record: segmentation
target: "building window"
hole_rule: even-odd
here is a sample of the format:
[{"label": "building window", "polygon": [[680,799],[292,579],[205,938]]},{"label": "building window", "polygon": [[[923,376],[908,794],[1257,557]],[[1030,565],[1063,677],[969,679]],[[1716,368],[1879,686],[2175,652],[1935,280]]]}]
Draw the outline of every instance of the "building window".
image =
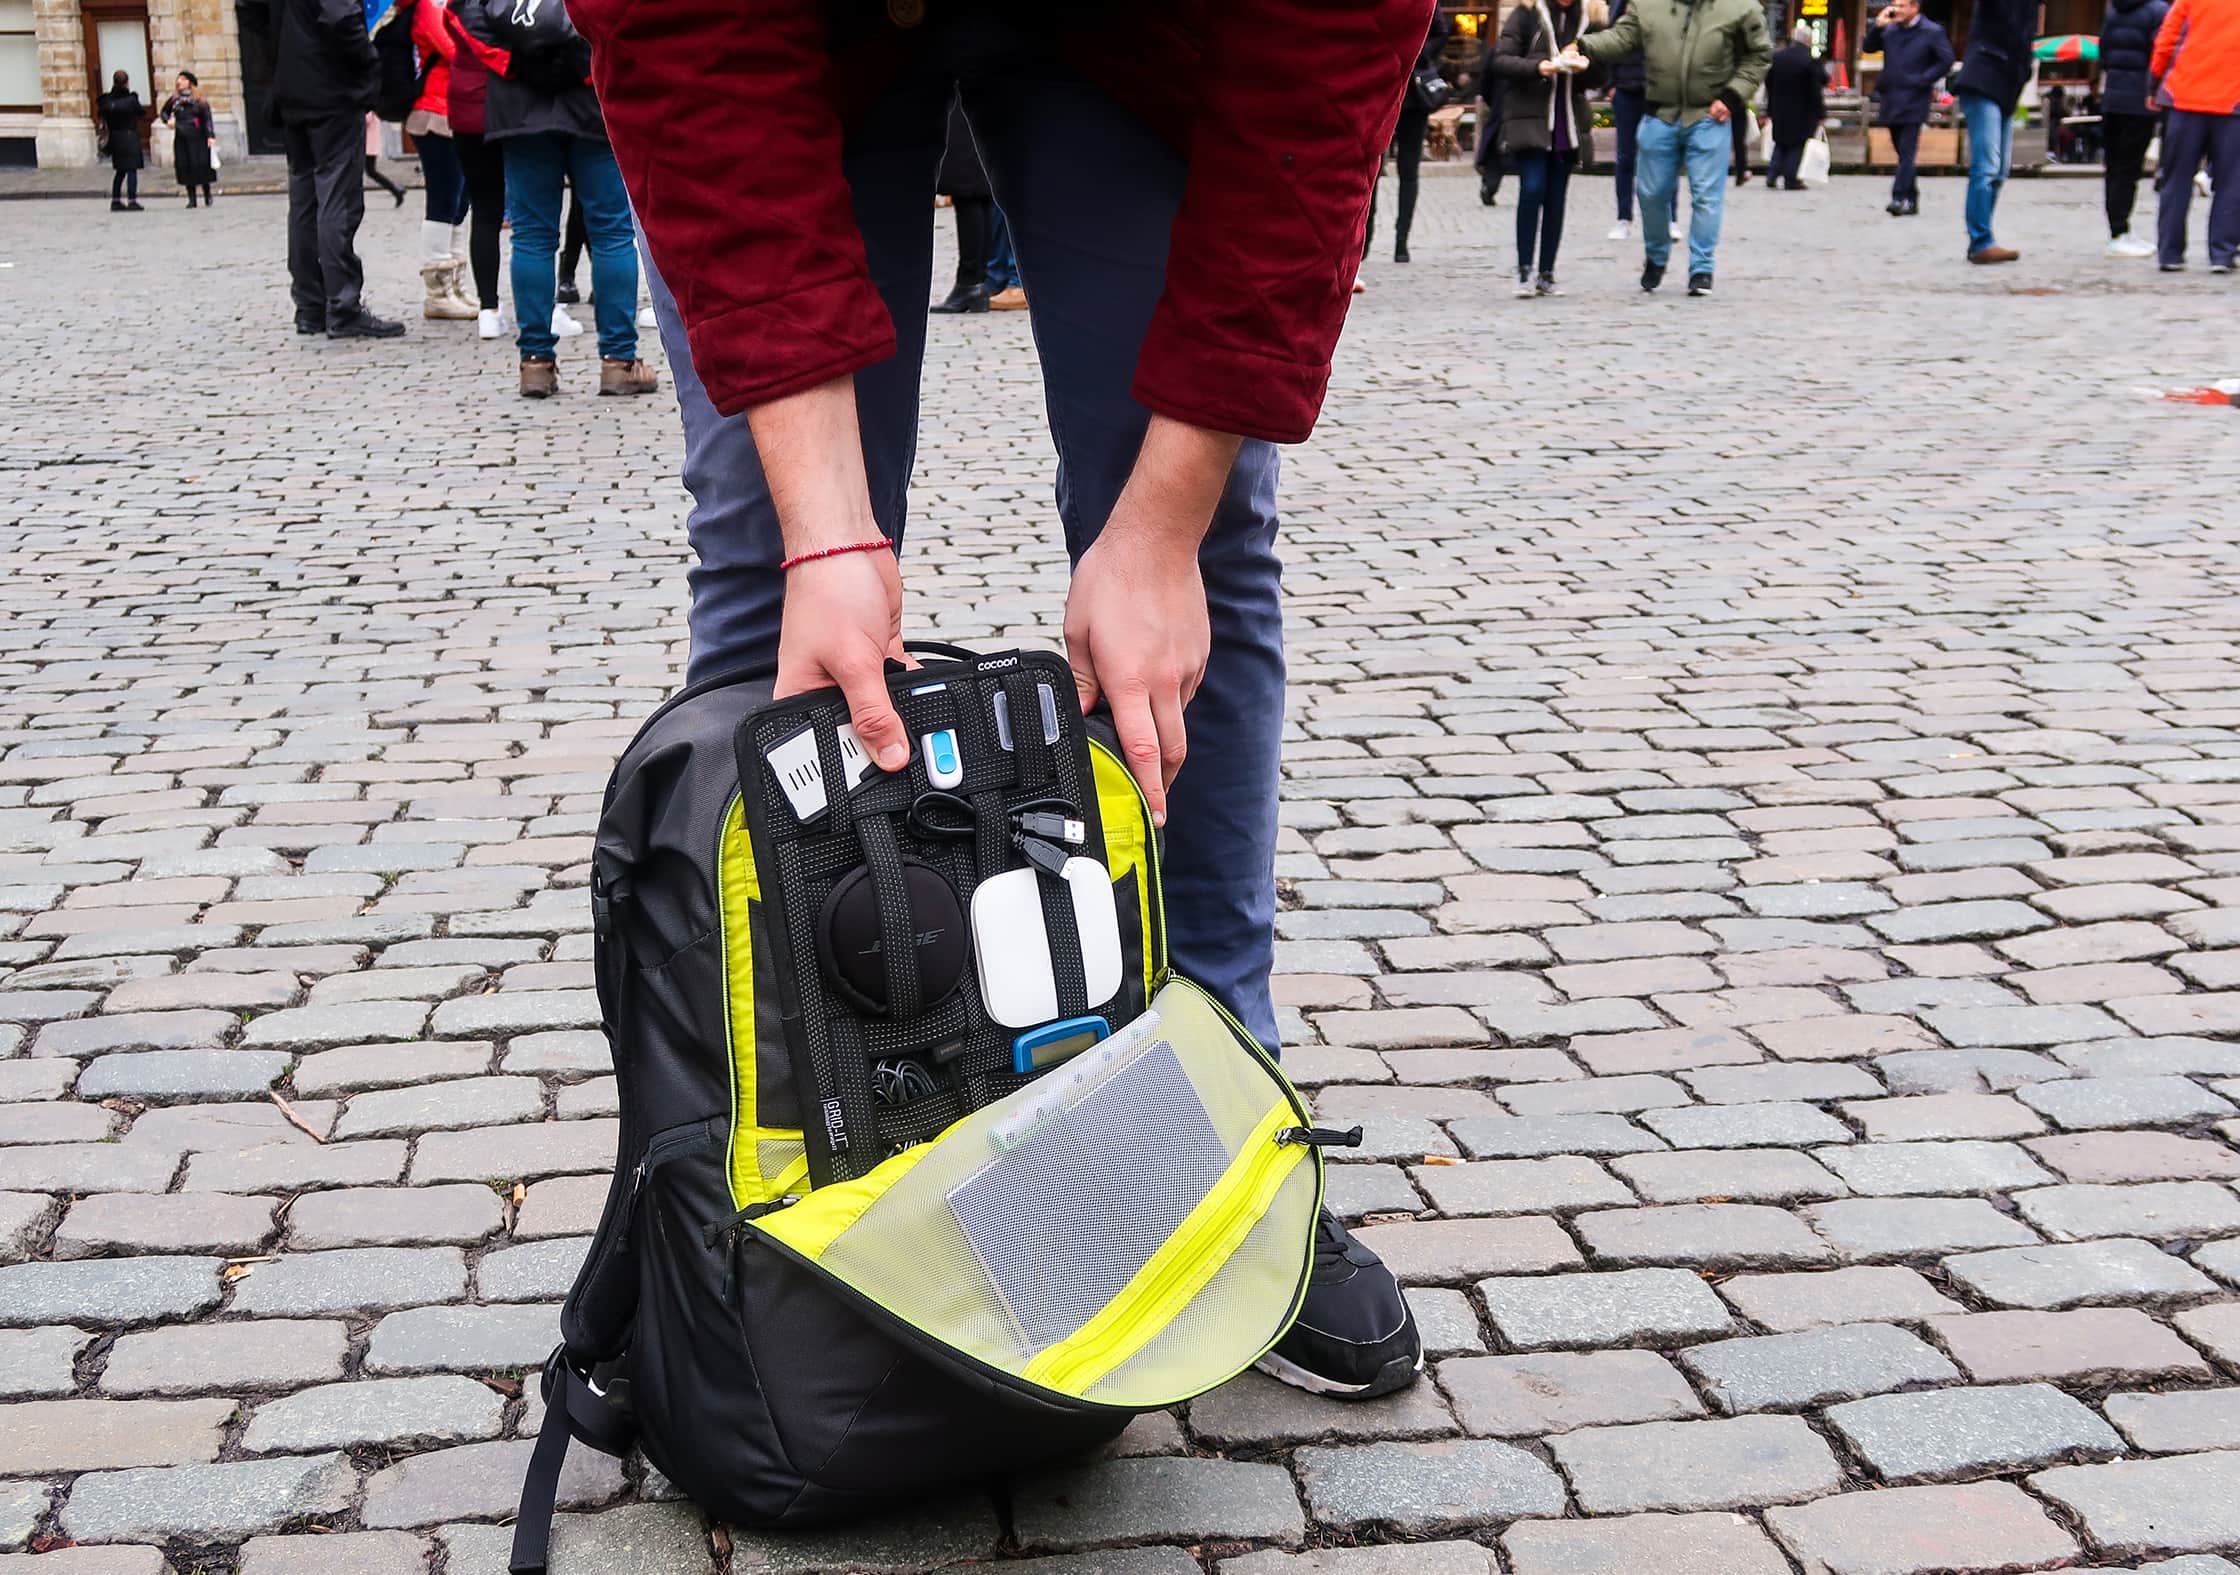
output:
[{"label": "building window", "polygon": [[37,111],[43,101],[32,0],[0,0],[0,109]]}]

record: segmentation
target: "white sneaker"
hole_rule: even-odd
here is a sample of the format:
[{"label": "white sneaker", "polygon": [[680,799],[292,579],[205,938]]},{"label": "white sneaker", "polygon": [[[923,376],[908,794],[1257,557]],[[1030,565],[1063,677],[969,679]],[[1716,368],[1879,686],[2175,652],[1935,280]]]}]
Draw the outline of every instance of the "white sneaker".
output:
[{"label": "white sneaker", "polygon": [[636,320],[637,326],[642,329],[655,329],[657,325],[657,319],[653,308],[649,305],[640,306]]},{"label": "white sneaker", "polygon": [[478,312],[478,337],[483,340],[494,340],[503,336],[503,325],[500,311],[496,309],[483,309]]},{"label": "white sneaker", "polygon": [[1532,298],[1538,293],[1533,275],[1528,271],[1519,271],[1514,292],[1515,297],[1521,299]]},{"label": "white sneaker", "polygon": [[1631,238],[1633,231],[1632,221],[1620,220],[1608,231],[1607,239],[1614,241],[1625,241]]},{"label": "white sneaker", "polygon": [[551,331],[555,336],[564,338],[578,336],[584,332],[583,326],[570,315],[563,306],[556,305],[551,320]]},{"label": "white sneaker", "polygon": [[2209,173],[2205,170],[2197,170],[2194,179],[2194,184],[2199,194],[2205,199],[2213,196],[2213,188]]},{"label": "white sneaker", "polygon": [[2110,239],[2106,246],[2105,255],[2110,258],[2141,259],[2156,255],[2156,247],[2137,235],[2128,234]]}]

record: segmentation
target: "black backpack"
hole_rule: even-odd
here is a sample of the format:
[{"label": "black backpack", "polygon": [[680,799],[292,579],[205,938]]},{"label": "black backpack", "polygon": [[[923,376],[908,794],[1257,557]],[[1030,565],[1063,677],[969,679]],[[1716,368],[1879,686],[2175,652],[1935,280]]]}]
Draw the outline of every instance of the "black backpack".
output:
[{"label": "black backpack", "polygon": [[372,38],[379,73],[374,111],[379,120],[402,123],[411,113],[425,89],[438,57],[431,55],[425,63],[419,62],[412,34],[413,11],[420,0],[398,0]]},{"label": "black backpack", "polygon": [[879,1512],[913,1497],[1048,1464],[1107,1442],[1135,1415],[1188,1400],[1252,1365],[1287,1329],[1307,1286],[1326,1146],[1359,1136],[1316,1131],[1302,1099],[1233,1016],[1167,966],[1157,833],[1107,724],[1081,716],[1069,667],[1052,654],[916,647],[924,667],[889,666],[889,691],[915,748],[908,769],[888,776],[863,759],[836,689],[776,700],[767,668],[690,686],[649,718],[610,779],[592,857],[594,973],[618,1082],[621,1134],[614,1183],[542,1378],[547,1410],[524,1486],[511,1568],[541,1571],[558,1476],[571,1439],[617,1454],[633,1446],[710,1513],[744,1527],[788,1527]]}]

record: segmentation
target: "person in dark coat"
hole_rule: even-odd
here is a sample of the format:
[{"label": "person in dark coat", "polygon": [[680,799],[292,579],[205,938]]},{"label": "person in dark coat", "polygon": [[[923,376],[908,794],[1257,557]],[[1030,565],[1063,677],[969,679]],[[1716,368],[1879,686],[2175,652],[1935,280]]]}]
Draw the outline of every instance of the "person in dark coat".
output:
[{"label": "person in dark coat", "polygon": [[519,390],[524,398],[544,398],[559,392],[554,325],[563,194],[570,185],[585,214],[603,395],[646,395],[658,387],[657,375],[639,356],[636,308],[639,286],[638,255],[630,208],[597,96],[589,82],[590,49],[558,0],[530,9],[509,0],[457,0],[455,8],[468,35],[506,54],[504,69],[489,76],[485,99],[485,135],[503,153],[507,206],[512,229],[511,279],[520,359]]},{"label": "person in dark coat", "polygon": [[1921,130],[1929,117],[1938,89],[1954,65],[1955,54],[1948,34],[1940,24],[1922,15],[1917,0],[1891,0],[1864,34],[1863,50],[1882,53],[1883,63],[1876,87],[1876,123],[1890,130],[1897,166],[1887,210],[1892,216],[1911,216],[1919,212],[1916,166]]},{"label": "person in dark coat", "polygon": [[379,68],[360,0],[271,0],[276,51],[270,102],[284,129],[289,181],[288,250],[296,332],[340,338],[398,336],[404,325],[369,312],[363,300],[364,271],[355,249],[355,236],[365,213],[362,182],[366,120],[378,94]]},{"label": "person in dark coat", "polygon": [[2153,84],[2150,69],[2156,35],[2168,11],[2170,0],[2110,0],[2100,35],[2102,141],[2104,168],[2104,202],[2110,237],[2106,250],[2110,257],[2143,258],[2155,255],[2154,244],[2130,233],[2130,221],[2147,151],[2156,135],[2159,116],[2150,96]]},{"label": "person in dark coat", "polygon": [[210,106],[199,90],[199,80],[192,71],[180,71],[175,79],[175,90],[161,108],[161,118],[174,128],[173,160],[176,179],[186,193],[188,208],[195,208],[198,189],[205,202],[215,201],[212,190],[215,174],[213,155],[214,119]]},{"label": "person in dark coat", "polygon": [[[1452,23],[1443,11],[1433,11],[1426,36],[1420,46],[1409,83],[1403,92],[1393,143],[1397,173],[1398,196],[1395,222],[1394,261],[1403,264],[1410,261],[1408,240],[1419,191],[1419,170],[1431,114],[1439,105],[1428,101],[1422,89],[1430,78],[1439,75],[1446,44],[1452,32]],[[1376,215],[1376,191],[1373,185],[1364,235],[1364,252],[1373,243]]]},{"label": "person in dark coat", "polygon": [[1804,147],[1818,131],[1825,114],[1826,65],[1813,57],[1811,28],[1799,24],[1787,45],[1775,52],[1768,70],[1765,87],[1774,148],[1766,179],[1767,189],[1802,190],[1799,172]]},{"label": "person in dark coat", "polygon": [[113,74],[111,90],[96,100],[105,147],[113,169],[111,211],[144,211],[137,199],[137,176],[145,160],[141,136],[142,102],[132,89],[128,73],[120,69]]},{"label": "person in dark coat", "polygon": [[1505,161],[1500,149],[1499,130],[1504,111],[1505,84],[1496,68],[1497,57],[1493,49],[1487,49],[1481,71],[1479,94],[1481,108],[1477,141],[1473,163],[1481,181],[1480,192],[1482,205],[1494,206],[1506,173]]},{"label": "person in dark coat", "polygon": [[[1631,238],[1635,194],[1639,123],[1646,112],[1646,66],[1643,56],[1637,52],[1621,58],[1610,69],[1611,101],[1615,141],[1614,174],[1616,221],[1607,238],[1621,242]],[[1631,0],[1617,0],[1610,10],[1613,26],[1627,8]]]},{"label": "person in dark coat", "polygon": [[1563,232],[1569,176],[1580,161],[1591,163],[1593,117],[1587,89],[1599,84],[1599,69],[1571,70],[1560,61],[1586,28],[1603,25],[1606,15],[1599,0],[1529,0],[1512,10],[1497,38],[1493,67],[1505,85],[1503,115],[1499,130],[1503,154],[1519,178],[1516,230],[1518,261],[1516,293],[1519,297],[1558,294],[1554,270]]},{"label": "person in dark coat", "polygon": [[950,198],[956,226],[959,263],[950,295],[930,308],[935,314],[984,313],[994,292],[989,286],[988,273],[995,209],[994,196],[960,100],[950,108],[944,154],[935,191]]},{"label": "person in dark coat", "polygon": [[2039,12],[2039,0],[1977,0],[1971,20],[1968,44],[1953,86],[1968,131],[1969,171],[1965,217],[1968,261],[1978,264],[2001,264],[2018,260],[2019,252],[1997,244],[1992,225],[1997,201],[2011,167],[2013,115],[2024,87],[2033,76],[2033,36]]}]

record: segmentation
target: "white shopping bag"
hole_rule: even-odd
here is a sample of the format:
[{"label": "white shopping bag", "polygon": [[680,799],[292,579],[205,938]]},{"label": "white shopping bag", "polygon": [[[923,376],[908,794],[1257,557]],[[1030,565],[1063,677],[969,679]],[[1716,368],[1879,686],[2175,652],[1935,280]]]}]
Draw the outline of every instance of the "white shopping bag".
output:
[{"label": "white shopping bag", "polygon": [[1831,172],[1831,153],[1830,146],[1824,135],[1817,135],[1805,145],[1800,162],[1799,179],[1809,187],[1820,187],[1829,184]]}]

